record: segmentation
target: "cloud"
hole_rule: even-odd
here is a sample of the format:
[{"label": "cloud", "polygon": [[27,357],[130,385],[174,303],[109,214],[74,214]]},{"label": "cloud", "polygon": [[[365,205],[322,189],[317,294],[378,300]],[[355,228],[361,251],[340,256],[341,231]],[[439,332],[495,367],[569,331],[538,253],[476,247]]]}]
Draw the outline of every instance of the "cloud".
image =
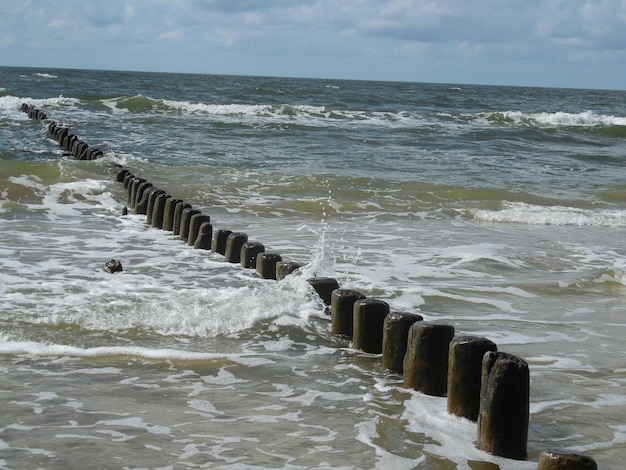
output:
[{"label": "cloud", "polygon": [[15,43],[15,37],[10,35],[5,35],[0,38],[0,47],[4,47],[12,45]]},{"label": "cloud", "polygon": [[418,42],[412,41],[414,42],[404,42],[395,50],[397,54],[401,56],[412,57],[423,57],[430,51],[431,47],[428,43]]},{"label": "cloud", "polygon": [[274,11],[292,7],[295,5],[314,5],[318,2],[314,0],[274,0],[270,1],[264,0],[190,0],[187,2],[182,2],[197,8],[214,12],[222,12],[232,14],[238,14],[252,12]]},{"label": "cloud", "polygon": [[475,44],[468,41],[464,41],[457,45],[457,50],[461,55],[466,57],[473,56],[477,55],[481,53],[483,49],[483,44]]},{"label": "cloud", "polygon": [[50,29],[73,29],[80,33],[107,34],[114,32],[132,40],[142,36],[163,38],[163,32],[191,30],[205,39],[213,32],[229,30],[231,38],[250,38],[261,32],[274,32],[277,41],[282,35],[300,33],[304,35],[329,34],[339,38],[349,35],[390,39],[404,42],[461,43],[540,43],[547,40],[550,45],[573,47],[626,47],[626,0],[601,0],[592,2],[585,0],[549,0],[519,1],[483,0],[470,2],[458,0],[437,1],[425,0],[274,0],[270,2],[265,0],[122,0],[43,3],[34,8],[27,1],[21,9],[17,0],[7,0],[4,7],[7,15],[11,16],[11,6],[17,7],[17,15],[36,23],[44,20]]},{"label": "cloud", "polygon": [[182,31],[181,31],[177,29],[173,29],[175,30],[171,30],[160,33],[157,37],[157,41],[171,41],[179,39],[184,36],[183,35]]},{"label": "cloud", "polygon": [[566,2],[547,2],[542,12],[543,16],[537,22],[539,35],[556,43],[561,44],[594,48],[603,48],[610,44],[618,44],[622,47],[626,46],[623,32],[626,28],[626,0],[603,0],[592,2],[575,0]]},{"label": "cloud", "polygon": [[[311,73],[364,78],[380,78],[384,73],[397,74],[388,78],[421,79],[424,70],[453,70],[455,62],[471,58],[484,64],[483,68],[503,69],[499,64],[507,63],[513,69],[536,65],[578,63],[617,65],[626,60],[626,0],[363,0],[106,0],[57,0],[53,2],[37,2],[29,0],[3,0],[0,4],[0,29],[4,36],[0,43],[3,51],[28,50],[31,57],[49,53],[50,48],[74,48],[77,54],[103,60],[123,56],[136,67],[153,66],[149,59],[151,48],[158,48],[159,67],[185,68],[185,57],[193,71],[302,75]],[[124,63],[93,63],[94,68],[123,67]],[[199,56],[213,58],[202,62],[208,68],[200,70]]]}]

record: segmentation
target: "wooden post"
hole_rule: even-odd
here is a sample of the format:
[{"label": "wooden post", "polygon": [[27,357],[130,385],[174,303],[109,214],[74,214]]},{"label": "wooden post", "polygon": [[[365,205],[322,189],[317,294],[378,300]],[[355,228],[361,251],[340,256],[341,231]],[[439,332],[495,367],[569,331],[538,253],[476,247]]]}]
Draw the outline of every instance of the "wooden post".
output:
[{"label": "wooden post", "polygon": [[353,347],[369,353],[378,354],[382,353],[383,330],[383,326],[385,318],[389,313],[389,306],[385,301],[369,298],[355,301],[353,308]]},{"label": "wooden post", "polygon": [[331,334],[336,335],[342,335],[352,340],[353,334],[354,303],[359,300],[367,298],[365,295],[358,291],[350,289],[343,289],[339,288],[332,291],[331,296]]},{"label": "wooden post", "polygon": [[438,396],[445,396],[447,391],[448,357],[449,345],[454,335],[454,327],[448,324],[420,321],[415,323],[410,327],[407,345],[407,351],[403,363],[404,385],[429,395]]},{"label": "wooden post", "polygon": [[424,320],[422,316],[418,314],[405,312],[392,312],[384,319],[383,332],[382,359],[382,367],[392,373],[401,375],[403,372],[403,361],[407,350],[408,334],[410,328],[415,322]]},{"label": "wooden post", "polygon": [[524,461],[527,457],[527,443],[529,416],[529,370],[528,365],[522,358],[503,352],[487,352],[484,356],[482,364],[481,395],[478,422],[478,448],[495,455]]}]

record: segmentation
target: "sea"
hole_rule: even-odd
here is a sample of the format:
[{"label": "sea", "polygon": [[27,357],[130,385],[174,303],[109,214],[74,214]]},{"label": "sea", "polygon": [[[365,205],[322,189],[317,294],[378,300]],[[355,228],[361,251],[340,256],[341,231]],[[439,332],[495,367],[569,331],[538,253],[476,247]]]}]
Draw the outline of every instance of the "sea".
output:
[{"label": "sea", "polygon": [[[534,469],[541,451],[553,449],[589,455],[603,470],[626,467],[626,91],[57,69],[0,67],[0,469],[144,468],[149,469]],[[380,356],[355,349],[348,338],[331,335],[328,310],[307,280],[313,277],[334,277],[340,286],[388,303],[392,310],[422,314],[425,320],[454,325],[456,335],[484,336],[528,363],[531,372],[527,461],[496,457],[477,449],[477,423],[447,413],[446,400],[404,387],[402,377],[383,370]],[[242,232],[302,268],[280,281],[266,279],[210,250],[194,249],[174,234],[148,225],[145,216],[128,211],[128,191],[115,177],[124,168],[210,217],[213,228]],[[84,162],[67,155],[47,133],[47,121],[31,119],[19,109],[26,102],[104,153],[104,157]],[[111,274],[103,268],[110,258],[122,262],[123,272]]]}]

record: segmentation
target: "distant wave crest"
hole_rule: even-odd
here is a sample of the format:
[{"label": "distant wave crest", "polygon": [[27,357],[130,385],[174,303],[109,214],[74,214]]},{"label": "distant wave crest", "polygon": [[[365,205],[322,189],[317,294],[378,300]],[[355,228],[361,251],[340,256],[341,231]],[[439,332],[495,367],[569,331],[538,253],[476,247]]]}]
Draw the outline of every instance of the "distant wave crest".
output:
[{"label": "distant wave crest", "polygon": [[33,106],[40,108],[71,107],[81,104],[79,99],[61,96],[50,98],[42,98],[36,99],[25,97],[19,97],[8,95],[0,97],[0,111],[5,112],[13,112],[23,114],[19,110],[21,104],[25,102]]},{"label": "distant wave crest", "polygon": [[505,202],[501,210],[472,210],[471,215],[476,220],[485,222],[506,223],[512,223],[536,225],[581,226],[620,227],[626,227],[626,211],[620,210],[594,210],[560,206],[541,206],[518,202]]},{"label": "distant wave crest", "polygon": [[327,113],[325,107],[302,105],[274,105],[252,104],[225,104],[195,103],[188,101],[181,101],[154,99],[141,95],[126,97],[118,97],[102,101],[106,106],[115,111],[141,112],[149,110],[173,111],[194,114],[201,114],[227,116],[295,116],[299,114],[307,114],[323,116]]},{"label": "distant wave crest", "polygon": [[101,100],[103,104],[111,109],[115,113],[137,113],[158,111],[165,113],[171,112],[175,113],[262,120],[273,120],[279,122],[292,122],[311,123],[316,126],[340,121],[342,125],[351,121],[373,125],[409,127],[419,126],[423,119],[420,114],[405,112],[375,112],[360,110],[338,109],[332,109],[326,106],[321,106],[302,104],[263,104],[241,103],[209,103],[155,99],[140,95]]},{"label": "distant wave crest", "polygon": [[505,111],[478,115],[492,123],[506,123],[518,125],[562,127],[585,127],[608,126],[626,126],[626,117],[621,117],[594,113],[593,111],[587,111],[579,113],[558,112],[550,113],[546,112],[536,113],[526,113],[519,111]]},{"label": "distant wave crest", "polygon": [[46,73],[35,73],[32,75],[40,78],[51,79],[57,79],[58,77],[58,76]]},{"label": "distant wave crest", "polygon": [[157,99],[141,95],[123,96],[102,100],[102,103],[116,113],[134,113],[155,112],[188,114],[249,119],[274,120],[279,122],[294,121],[316,125],[332,125],[339,122],[344,125],[348,122],[394,128],[418,128],[426,126],[466,125],[471,126],[555,127],[579,127],[613,129],[619,134],[626,129],[626,117],[599,114],[592,111],[578,113],[560,112],[549,112],[531,113],[518,111],[481,112],[474,114],[451,114],[437,111],[433,114],[422,114],[408,110],[394,111],[368,111],[356,109],[344,109],[318,105],[296,104],[210,103]]}]

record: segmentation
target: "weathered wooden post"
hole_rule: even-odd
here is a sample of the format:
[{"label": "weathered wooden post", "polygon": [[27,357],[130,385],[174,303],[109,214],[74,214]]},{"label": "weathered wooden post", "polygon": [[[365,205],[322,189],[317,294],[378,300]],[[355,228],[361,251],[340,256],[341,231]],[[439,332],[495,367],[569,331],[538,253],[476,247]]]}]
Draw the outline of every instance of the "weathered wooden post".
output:
[{"label": "weathered wooden post", "polygon": [[274,253],[262,252],[257,255],[256,260],[256,271],[262,278],[267,279],[272,279],[276,280],[276,263],[282,260],[281,254]]},{"label": "weathered wooden post", "polygon": [[213,252],[218,253],[225,256],[226,249],[226,245],[228,237],[233,233],[231,230],[225,229],[218,229],[215,233],[213,240],[212,249]]},{"label": "weathered wooden post", "polygon": [[179,238],[184,241],[187,242],[189,234],[190,221],[193,216],[197,214],[201,214],[201,211],[191,208],[187,208],[182,211],[180,225]]},{"label": "weathered wooden post", "polygon": [[384,320],[390,311],[389,305],[385,302],[381,300],[370,298],[365,298],[355,302],[353,306],[353,347],[369,353],[378,354],[382,353],[383,329]]},{"label": "weathered wooden post", "polygon": [[248,240],[248,235],[244,233],[238,232],[234,232],[229,235],[226,242],[225,257],[227,262],[234,263],[241,263],[241,251],[243,246]]},{"label": "weathered wooden post", "polygon": [[498,350],[495,343],[483,337],[469,336],[459,336],[453,338],[449,348],[447,398],[447,409],[449,413],[474,421],[478,419],[479,408],[483,357],[486,352]]},{"label": "weathered wooden post", "polygon": [[281,280],[290,274],[295,272],[303,266],[299,263],[292,261],[279,261],[276,265],[276,276],[277,280]]},{"label": "weathered wooden post", "polygon": [[331,334],[336,335],[342,335],[352,340],[353,334],[354,303],[359,300],[365,299],[367,297],[360,292],[352,289],[343,288],[339,288],[332,291],[331,296]]},{"label": "weathered wooden post", "polygon": [[196,239],[194,243],[194,249],[210,250],[212,242],[212,226],[210,222],[205,222],[200,225]]},{"label": "weathered wooden post", "polygon": [[447,389],[448,359],[449,345],[454,335],[454,329],[453,325],[433,322],[420,321],[412,324],[409,330],[407,349],[403,364],[404,385],[429,395],[438,396],[445,396]]},{"label": "weathered wooden post", "polygon": [[199,213],[191,216],[189,220],[189,228],[187,237],[187,241],[189,246],[194,246],[198,235],[199,229],[202,223],[208,222],[212,221],[209,215]]},{"label": "weathered wooden post", "polygon": [[502,352],[487,352],[484,356],[482,364],[481,394],[478,421],[478,448],[495,455],[524,461],[527,457],[527,443],[529,416],[529,371],[528,364],[522,359],[514,355]]},{"label": "weathered wooden post", "polygon": [[153,215],[155,202],[157,197],[162,194],[165,194],[165,191],[157,188],[153,186],[147,191],[149,192],[146,210],[146,224],[152,225],[152,217]]},{"label": "weathered wooden post", "polygon": [[256,268],[257,259],[257,255],[265,251],[265,248],[263,244],[259,242],[248,241],[242,245],[240,254],[241,264],[243,268]]},{"label": "weathered wooden post", "polygon": [[331,295],[333,291],[339,287],[338,281],[334,278],[328,277],[316,277],[307,279],[309,283],[314,289],[318,296],[319,296],[326,306],[330,306],[331,302]]},{"label": "weathered wooden post", "polygon": [[597,464],[591,457],[582,454],[557,450],[546,450],[541,453],[539,457],[538,470],[597,470]]},{"label": "weathered wooden post", "polygon": [[137,188],[130,206],[136,214],[146,215],[147,209],[147,197],[151,188],[153,187],[152,183],[145,181],[141,183]]},{"label": "weathered wooden post", "polygon": [[180,235],[180,230],[181,224],[182,214],[185,209],[190,209],[193,207],[189,204],[183,201],[181,201],[176,204],[175,208],[174,213],[172,228],[173,235]]},{"label": "weathered wooden post", "polygon": [[409,329],[413,323],[424,320],[422,316],[418,314],[405,312],[392,312],[384,319],[383,332],[382,359],[382,367],[392,373],[399,374],[403,374],[403,363],[407,348],[408,336]]},{"label": "weathered wooden post", "polygon": [[163,221],[163,225],[162,229],[166,231],[173,231],[174,217],[175,208],[177,203],[181,202],[181,201],[172,197],[167,197],[165,203]]},{"label": "weathered wooden post", "polygon": [[161,229],[163,225],[165,202],[168,196],[167,194],[163,193],[157,196],[154,204],[151,224],[153,227]]}]

